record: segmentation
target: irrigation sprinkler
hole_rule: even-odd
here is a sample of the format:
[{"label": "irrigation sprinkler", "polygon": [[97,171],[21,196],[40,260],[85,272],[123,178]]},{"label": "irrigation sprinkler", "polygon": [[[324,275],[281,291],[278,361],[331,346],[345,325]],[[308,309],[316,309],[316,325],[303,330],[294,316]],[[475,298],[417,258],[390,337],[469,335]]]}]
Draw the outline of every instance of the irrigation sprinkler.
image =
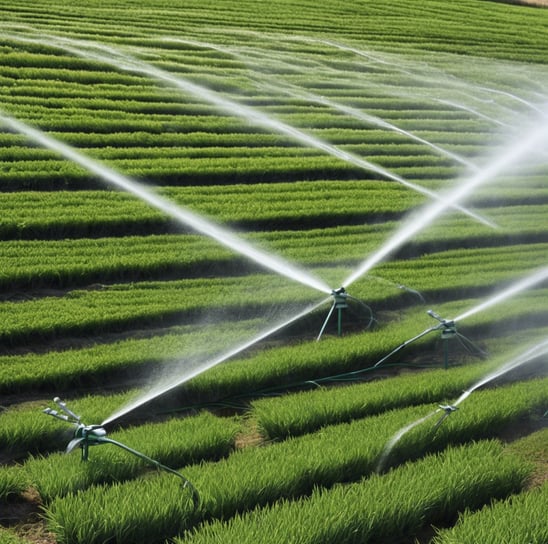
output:
[{"label": "irrigation sprinkler", "polygon": [[482,357],[486,354],[469,339],[457,331],[456,324],[456,319],[452,320],[445,319],[431,309],[426,313],[439,322],[439,324],[429,328],[402,343],[389,353],[378,361],[373,367],[374,368],[380,365],[396,353],[400,351],[405,347],[433,331],[441,331],[441,338],[444,344],[444,368],[448,369],[449,345],[449,340],[457,338],[465,348],[471,353],[475,353]]},{"label": "irrigation sprinkler", "polygon": [[439,408],[436,412],[440,411],[440,410],[444,412],[440,419],[437,421],[433,428],[433,432],[435,432],[439,426],[443,423],[444,420],[457,410],[458,410],[458,407],[454,405],[448,405],[450,404],[445,405],[441,404],[440,403]]},{"label": "irrigation sprinkler", "polygon": [[199,506],[200,498],[195,486],[179,472],[122,443],[107,437],[107,432],[102,425],[86,425],[81,422],[81,417],[72,412],[59,397],[54,397],[54,401],[63,413],[48,407],[43,410],[45,414],[49,415],[73,425],[76,427],[73,437],[66,448],[65,453],[70,453],[77,447],[81,447],[81,457],[82,461],[88,461],[89,457],[89,447],[104,444],[112,444],[132,454],[157,468],[178,476],[183,482],[183,489],[188,487],[190,491],[195,508]]},{"label": "irrigation sprinkler", "polygon": [[369,310],[370,316],[370,325],[373,320],[371,309],[366,305],[364,303],[348,294],[345,288],[341,286],[340,288],[331,290],[331,296],[334,298],[330,309],[318,335],[316,339],[318,341],[320,340],[331,317],[335,310],[337,310],[337,330],[338,336],[342,336],[342,320],[343,310],[350,308],[348,303],[349,299],[357,302]]}]

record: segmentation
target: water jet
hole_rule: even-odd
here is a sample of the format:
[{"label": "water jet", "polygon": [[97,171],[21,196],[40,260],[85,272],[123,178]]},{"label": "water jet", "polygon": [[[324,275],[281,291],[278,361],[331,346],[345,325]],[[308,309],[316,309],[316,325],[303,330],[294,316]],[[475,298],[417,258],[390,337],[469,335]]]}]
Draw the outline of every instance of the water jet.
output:
[{"label": "water jet", "polygon": [[[113,48],[91,42],[86,42],[53,36],[47,36],[51,39],[47,43],[42,39],[36,39],[10,34],[11,38],[33,43],[43,43],[66,51],[77,56],[100,61],[111,65],[120,70],[142,74],[162,82],[167,83],[208,103],[230,115],[239,117],[258,126],[289,137],[295,142],[315,148],[358,168],[375,173],[383,177],[397,182],[436,201],[455,209],[492,228],[497,227],[494,223],[473,211],[461,206],[458,202],[445,199],[435,192],[414,183],[382,167],[328,143],[293,126],[273,118],[261,111],[223,96],[209,88],[168,72],[131,56],[117,51]],[[100,52],[89,51],[90,47]]]},{"label": "water jet", "polygon": [[479,380],[469,388],[456,400],[454,404],[440,404],[437,409],[409,424],[403,427],[395,433],[385,446],[381,454],[377,467],[377,472],[382,472],[385,464],[392,450],[402,437],[414,428],[421,424],[435,415],[443,411],[443,415],[432,428],[432,432],[435,432],[444,421],[452,414],[458,410],[458,406],[472,394],[475,390],[509,372],[523,365],[535,360],[548,354],[548,340],[544,340],[527,349],[518,356],[511,359]]},{"label": "water jet", "polygon": [[450,320],[444,319],[431,309],[426,312],[431,317],[439,321],[439,325],[427,328],[422,332],[399,345],[376,363],[374,368],[380,365],[395,354],[403,349],[407,346],[431,332],[441,330],[441,337],[444,342],[444,365],[446,369],[448,365],[448,342],[450,339],[457,338],[469,348],[471,347],[482,356],[484,353],[468,339],[457,331],[456,322],[471,316],[511,297],[520,292],[530,288],[548,278],[548,267],[544,267],[521,279],[465,312]]},{"label": "water jet", "polygon": [[173,218],[181,224],[186,226],[217,241],[223,245],[248,258],[261,266],[300,283],[324,293],[329,293],[330,289],[322,280],[280,257],[254,246],[225,227],[217,224],[190,210],[174,203],[158,194],[150,188],[128,177],[85,155],[74,148],[41,131],[0,112],[0,121],[12,130],[25,135],[29,139],[60,154],[67,159],[81,166],[101,179],[111,185],[132,194],[143,201]]}]

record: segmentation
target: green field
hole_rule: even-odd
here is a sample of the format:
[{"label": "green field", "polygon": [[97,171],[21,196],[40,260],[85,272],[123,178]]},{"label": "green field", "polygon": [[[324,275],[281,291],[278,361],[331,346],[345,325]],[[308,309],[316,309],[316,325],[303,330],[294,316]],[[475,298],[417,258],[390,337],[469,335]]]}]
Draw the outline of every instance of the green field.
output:
[{"label": "green field", "polygon": [[[498,544],[512,526],[514,542],[545,542],[547,411],[548,255],[548,11],[543,8],[489,0],[357,2],[123,0],[117,3],[26,0],[0,3],[0,542],[64,544],[203,542],[363,542],[439,543],[469,541],[472,534]],[[86,462],[78,450],[63,454],[76,428],[41,412],[59,395],[88,424],[102,424],[109,438],[149,457],[149,462],[111,444],[91,448]],[[348,296],[339,310],[331,291],[343,286]],[[189,479],[201,498],[193,503],[191,489],[165,467]],[[426,313],[431,309],[447,321],[442,323]]]}]

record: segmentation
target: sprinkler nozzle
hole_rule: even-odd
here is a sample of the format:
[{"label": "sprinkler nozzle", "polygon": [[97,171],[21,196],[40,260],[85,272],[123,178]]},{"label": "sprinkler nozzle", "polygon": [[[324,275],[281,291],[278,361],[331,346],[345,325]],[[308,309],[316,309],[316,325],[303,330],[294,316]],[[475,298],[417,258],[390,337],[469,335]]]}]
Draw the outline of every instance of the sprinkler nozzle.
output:
[{"label": "sprinkler nozzle", "polygon": [[447,320],[444,319],[438,314],[431,309],[429,309],[428,311],[427,309],[427,314],[438,321],[443,324],[447,323]]},{"label": "sprinkler nozzle", "polygon": [[58,397],[56,397],[52,400],[58,405],[60,409],[65,414],[62,414],[55,410],[47,408],[42,411],[47,414],[57,418],[71,423],[80,424],[81,418],[69,409],[63,401]]},{"label": "sprinkler nozzle", "polygon": [[448,417],[459,408],[453,405],[444,405],[440,404],[439,409],[444,411],[445,412],[433,427],[433,432],[435,433],[436,431],[446,418]]},{"label": "sprinkler nozzle", "polygon": [[439,321],[443,327],[442,338],[447,338],[452,336],[457,333],[456,329],[455,320],[448,320],[441,317],[437,313],[430,309],[426,313],[433,318]]},{"label": "sprinkler nozzle", "polygon": [[444,405],[440,404],[439,407],[441,409],[448,415],[449,415],[457,410],[459,408],[453,405]]}]

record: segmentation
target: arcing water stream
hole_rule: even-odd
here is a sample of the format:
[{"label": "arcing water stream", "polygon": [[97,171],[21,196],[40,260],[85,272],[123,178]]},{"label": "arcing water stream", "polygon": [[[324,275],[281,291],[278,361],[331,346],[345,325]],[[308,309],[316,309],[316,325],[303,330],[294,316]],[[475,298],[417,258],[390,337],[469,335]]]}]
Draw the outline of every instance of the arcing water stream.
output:
[{"label": "arcing water stream", "polygon": [[424,228],[430,224],[449,208],[448,202],[458,203],[470,196],[473,191],[482,185],[486,184],[511,167],[515,167],[530,155],[539,150],[540,146],[545,145],[548,138],[548,125],[543,120],[538,126],[521,135],[519,140],[513,142],[500,152],[494,160],[470,178],[461,183],[457,184],[456,188],[448,193],[443,201],[437,201],[421,210],[407,221],[403,225],[381,248],[370,256],[342,283],[346,288],[362,276]]},{"label": "arcing water stream", "polygon": [[[473,170],[477,170],[477,166],[469,160],[409,131],[401,128],[383,119],[360,110],[331,100],[319,95],[308,92],[303,89],[284,81],[283,84],[263,83],[262,86],[270,90],[274,90],[305,101],[321,104],[368,124],[392,131],[431,148],[439,154],[466,166]],[[165,41],[187,44],[217,51],[230,56],[242,62],[247,66],[256,71],[263,66],[264,60],[261,56],[261,62],[254,61],[230,48],[209,43],[194,40],[171,38],[164,38]],[[282,65],[287,66],[286,61]]]},{"label": "arcing water stream", "polygon": [[190,365],[177,374],[175,378],[171,377],[168,381],[159,383],[130,403],[103,421],[101,425],[106,425],[136,409],[141,406],[181,385],[202,373],[220,364],[270,336],[312,312],[330,300],[330,297],[316,304],[312,305],[295,315],[264,331],[253,338],[233,348],[205,363],[201,363],[194,367]]},{"label": "arcing water stream", "polygon": [[[472,170],[477,171],[478,167],[466,158],[445,149],[425,139],[399,127],[385,120],[352,107],[337,103],[324,97],[293,88],[286,85],[282,88],[277,85],[276,89],[296,98],[302,99],[322,104],[356,119],[403,135],[408,138],[431,148],[439,154],[466,166]],[[491,226],[495,226],[491,221]]]},{"label": "arcing water stream", "polygon": [[326,283],[283,259],[253,246],[224,227],[217,225],[201,216],[170,201],[163,198],[147,187],[109,168],[50,136],[15,119],[4,114],[0,113],[0,122],[13,130],[23,134],[35,142],[58,153],[95,174],[101,179],[116,187],[132,194],[175,219],[180,223],[216,240],[222,244],[266,268],[295,281],[324,293],[330,293],[331,289]]},{"label": "arcing water stream", "polygon": [[467,311],[462,313],[453,319],[454,322],[459,321],[471,316],[492,306],[508,299],[520,292],[526,290],[548,278],[548,267],[544,267],[512,284],[507,288],[502,290],[488,299]]},{"label": "arcing water stream", "polygon": [[510,360],[502,365],[479,380],[462,394],[453,405],[442,405],[437,409],[429,413],[425,416],[405,426],[394,434],[387,443],[382,452],[377,467],[377,472],[382,472],[393,449],[402,437],[414,428],[441,412],[445,412],[435,428],[449,415],[456,411],[457,407],[476,390],[486,384],[523,365],[536,360],[548,354],[548,340],[544,340],[527,349],[520,355]]},{"label": "arcing water stream", "polygon": [[467,398],[472,392],[486,384],[511,371],[526,363],[548,354],[548,340],[545,340],[528,349],[514,360],[509,361],[479,380],[459,397],[453,406],[457,406]]},{"label": "arcing water stream", "polygon": [[[241,104],[233,100],[226,98],[206,87],[192,82],[149,64],[124,54],[112,55],[113,48],[87,42],[83,43],[73,40],[48,36],[49,40],[24,37],[16,35],[9,35],[14,39],[56,47],[78,56],[103,62],[111,65],[118,69],[146,75],[160,81],[168,83],[200,99],[213,105],[221,111],[244,119],[258,126],[289,137],[299,143],[322,151],[347,163],[367,171],[370,171],[397,182],[432,199],[446,203],[447,207],[453,207],[482,223],[492,227],[493,223],[478,214],[463,207],[457,202],[446,202],[436,193],[413,183],[384,168],[334,146],[285,123],[270,117],[257,109]],[[103,53],[91,52],[83,47],[99,49]]]},{"label": "arcing water stream", "polygon": [[[502,302],[525,290],[529,289],[535,285],[547,279],[548,279],[548,267],[544,267],[521,279],[482,302],[453,319],[443,320],[437,325],[426,329],[412,338],[405,341],[379,360],[374,366],[374,368],[380,365],[405,347],[433,331],[439,330],[443,330],[448,326],[452,327],[456,335],[455,323],[497,304]],[[430,311],[429,309],[429,314],[436,318],[440,317]]]}]

